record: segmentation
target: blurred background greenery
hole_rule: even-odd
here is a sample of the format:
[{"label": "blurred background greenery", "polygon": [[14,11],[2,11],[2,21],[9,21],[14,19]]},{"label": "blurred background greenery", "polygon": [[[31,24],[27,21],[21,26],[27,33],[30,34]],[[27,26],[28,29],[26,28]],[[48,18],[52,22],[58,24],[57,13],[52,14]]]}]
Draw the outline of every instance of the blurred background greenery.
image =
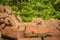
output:
[{"label": "blurred background greenery", "polygon": [[12,10],[12,11],[16,17],[16,15],[20,15],[21,16],[23,21],[26,22],[28,22],[32,20],[32,18],[36,18],[39,17],[45,19],[53,18],[58,19],[60,19],[60,0],[0,0],[0,4],[4,5],[8,5],[11,6]]}]

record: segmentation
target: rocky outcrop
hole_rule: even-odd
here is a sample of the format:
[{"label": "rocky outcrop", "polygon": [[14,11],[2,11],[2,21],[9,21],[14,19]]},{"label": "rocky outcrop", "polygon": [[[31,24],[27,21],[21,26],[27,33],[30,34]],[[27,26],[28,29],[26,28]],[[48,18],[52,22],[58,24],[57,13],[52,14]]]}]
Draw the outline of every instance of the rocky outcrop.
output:
[{"label": "rocky outcrop", "polygon": [[[57,19],[53,19],[52,18],[48,20],[44,20],[40,18],[33,18],[31,22],[23,22],[21,19],[21,18],[19,18],[19,15],[17,15],[17,17],[15,17],[13,14],[10,6],[4,6],[4,7],[2,5],[0,5],[0,8],[1,10],[0,10],[1,12],[0,12],[0,30],[1,30],[2,38],[12,39],[11,40],[60,40],[60,20],[57,20]],[[4,10],[5,10],[5,11]],[[4,11],[4,12],[3,11]]]}]

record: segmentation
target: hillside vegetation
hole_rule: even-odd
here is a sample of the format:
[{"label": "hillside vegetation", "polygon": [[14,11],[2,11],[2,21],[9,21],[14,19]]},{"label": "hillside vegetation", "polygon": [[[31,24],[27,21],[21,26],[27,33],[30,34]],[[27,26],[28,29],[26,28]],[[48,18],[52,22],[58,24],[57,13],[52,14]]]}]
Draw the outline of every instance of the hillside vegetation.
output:
[{"label": "hillside vegetation", "polygon": [[16,15],[20,15],[21,16],[23,21],[28,22],[32,20],[32,18],[37,18],[37,17],[45,19],[53,18],[58,19],[60,19],[60,0],[0,0],[0,4],[4,5],[8,5],[11,6],[12,10],[12,11],[16,17]]}]

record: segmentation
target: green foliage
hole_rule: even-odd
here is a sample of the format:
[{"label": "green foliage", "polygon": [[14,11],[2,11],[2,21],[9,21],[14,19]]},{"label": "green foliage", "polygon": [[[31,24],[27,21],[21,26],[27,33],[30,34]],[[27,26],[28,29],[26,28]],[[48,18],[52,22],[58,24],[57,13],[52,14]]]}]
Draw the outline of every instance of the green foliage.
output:
[{"label": "green foliage", "polygon": [[25,22],[29,22],[33,19],[30,17],[24,17],[23,15],[22,20]]},{"label": "green foliage", "polygon": [[16,11],[17,13],[18,11],[18,7],[14,6],[12,6],[12,10]]},{"label": "green foliage", "polygon": [[56,11],[56,13],[55,18],[60,20],[60,12],[58,11]]},{"label": "green foliage", "polygon": [[[10,5],[12,8],[13,12],[15,16],[18,14],[21,16],[23,21],[28,22],[32,20],[32,18],[37,17],[39,17],[45,19],[53,18],[60,19],[60,0],[26,0],[22,2],[17,3],[17,1],[15,0],[0,0],[0,3],[4,5]],[[17,6],[17,4],[18,4],[18,5]]]}]

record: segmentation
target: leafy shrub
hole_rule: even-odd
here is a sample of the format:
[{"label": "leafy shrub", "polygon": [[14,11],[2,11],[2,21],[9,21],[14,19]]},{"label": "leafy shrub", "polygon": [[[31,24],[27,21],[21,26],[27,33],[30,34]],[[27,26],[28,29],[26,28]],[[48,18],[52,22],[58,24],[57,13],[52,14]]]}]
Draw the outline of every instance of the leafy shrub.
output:
[{"label": "leafy shrub", "polygon": [[[4,5],[10,5],[12,8],[12,10],[15,16],[18,14],[21,16],[23,21],[28,22],[32,20],[32,18],[36,17],[40,17],[44,19],[54,18],[59,19],[60,19],[60,0],[26,0],[22,2],[17,3],[17,1],[15,0],[0,0],[0,3]],[[17,4],[18,4],[18,5],[17,6]],[[58,7],[57,8],[57,6],[58,6]]]}]

